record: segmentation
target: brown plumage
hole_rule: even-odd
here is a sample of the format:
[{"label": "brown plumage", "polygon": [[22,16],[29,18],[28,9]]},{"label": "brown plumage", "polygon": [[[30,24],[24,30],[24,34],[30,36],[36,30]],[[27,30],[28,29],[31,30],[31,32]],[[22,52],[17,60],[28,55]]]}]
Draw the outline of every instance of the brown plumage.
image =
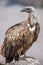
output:
[{"label": "brown plumage", "polygon": [[[19,56],[24,54],[31,46],[33,43],[34,42],[37,40],[40,29],[40,26],[38,22],[37,22],[36,23],[32,25],[30,20],[30,16],[29,15],[28,19],[22,22],[15,25],[11,27],[6,31],[5,36],[4,42],[2,46],[1,52],[2,56],[6,57],[6,62],[11,62],[13,59],[14,57],[16,61],[19,60]],[[35,24],[35,30],[31,30],[34,26]],[[37,16],[37,21],[38,21],[38,17]],[[30,12],[29,11],[29,13],[30,13]]]}]

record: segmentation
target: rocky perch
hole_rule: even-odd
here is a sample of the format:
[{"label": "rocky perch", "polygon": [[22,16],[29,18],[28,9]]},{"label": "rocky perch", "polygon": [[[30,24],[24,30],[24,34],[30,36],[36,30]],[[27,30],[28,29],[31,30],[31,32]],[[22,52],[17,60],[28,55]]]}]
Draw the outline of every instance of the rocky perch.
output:
[{"label": "rocky perch", "polygon": [[39,64],[38,60],[35,59],[35,58],[27,56],[25,59],[24,57],[22,58],[18,61],[14,61],[14,60],[10,63],[5,63],[5,58],[0,55],[0,65],[40,65],[40,62]]}]

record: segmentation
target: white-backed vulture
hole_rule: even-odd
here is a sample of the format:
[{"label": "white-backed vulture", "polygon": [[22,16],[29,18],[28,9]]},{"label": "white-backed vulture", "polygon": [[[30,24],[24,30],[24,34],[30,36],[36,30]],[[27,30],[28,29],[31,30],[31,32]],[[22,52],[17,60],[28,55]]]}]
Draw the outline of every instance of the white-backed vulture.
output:
[{"label": "white-backed vulture", "polygon": [[14,57],[16,62],[18,59],[19,61],[19,56],[24,54],[31,46],[37,39],[39,34],[40,28],[38,17],[36,14],[36,10],[32,7],[31,6],[27,7],[22,10],[21,11],[21,12],[25,12],[29,13],[29,15],[27,19],[27,20],[24,21],[15,25],[10,27],[6,32],[5,35],[5,37],[1,50],[2,57],[3,55],[6,59],[6,64],[8,61],[8,63],[12,61]]}]

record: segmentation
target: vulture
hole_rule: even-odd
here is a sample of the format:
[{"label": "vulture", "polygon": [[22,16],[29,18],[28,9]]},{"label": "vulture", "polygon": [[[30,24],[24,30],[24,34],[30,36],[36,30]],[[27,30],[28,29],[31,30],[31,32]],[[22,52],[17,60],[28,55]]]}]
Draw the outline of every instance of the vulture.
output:
[{"label": "vulture", "polygon": [[25,54],[26,52],[32,45],[37,39],[40,31],[40,27],[39,20],[38,16],[36,15],[36,11],[34,7],[30,6],[24,8],[22,8],[24,9],[20,11],[23,12],[27,12],[29,14],[26,20],[23,21],[12,26],[6,31],[4,41],[2,46],[1,47],[1,52],[0,52],[2,55],[3,56],[6,58],[6,63],[10,63],[14,58],[16,60],[14,61],[19,61],[20,56]]}]

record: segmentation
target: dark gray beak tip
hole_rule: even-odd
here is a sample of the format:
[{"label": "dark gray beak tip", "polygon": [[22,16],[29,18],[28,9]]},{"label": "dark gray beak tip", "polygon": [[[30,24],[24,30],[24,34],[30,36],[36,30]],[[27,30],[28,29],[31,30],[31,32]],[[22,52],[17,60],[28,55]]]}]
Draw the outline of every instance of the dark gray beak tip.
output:
[{"label": "dark gray beak tip", "polygon": [[25,10],[21,10],[20,12],[25,12]]}]

